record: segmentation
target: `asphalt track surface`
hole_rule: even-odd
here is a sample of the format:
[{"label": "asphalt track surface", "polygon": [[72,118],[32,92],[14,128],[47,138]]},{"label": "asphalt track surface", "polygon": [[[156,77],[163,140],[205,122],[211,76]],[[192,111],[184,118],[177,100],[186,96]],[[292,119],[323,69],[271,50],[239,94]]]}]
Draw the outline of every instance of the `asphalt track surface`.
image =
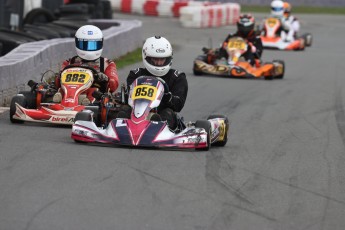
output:
[{"label": "asphalt track surface", "polygon": [[[139,19],[143,21],[143,37],[159,34],[166,36],[174,46],[173,66],[185,72],[189,82],[189,95],[182,113],[186,121],[206,118],[210,114],[223,114],[228,116],[231,122],[228,144],[223,148],[212,148],[207,152],[145,150],[77,144],[70,138],[70,128],[28,123],[17,125],[10,123],[8,110],[0,116],[0,230],[95,230],[135,230],[227,230],[232,229],[253,230],[343,230],[345,225],[345,110],[344,46],[345,16],[300,15],[303,32],[311,32],[314,37],[313,47],[301,52],[264,51],[263,60],[283,59],[286,63],[286,74],[284,79],[271,81],[234,79],[206,76],[197,77],[192,74],[193,59],[201,52],[201,47],[207,46],[210,36],[214,47],[220,43],[228,32],[235,30],[233,26],[209,29],[194,29],[182,28],[177,19],[147,17],[143,16],[116,15],[117,18]],[[122,83],[128,72],[126,68],[119,71]]]}]

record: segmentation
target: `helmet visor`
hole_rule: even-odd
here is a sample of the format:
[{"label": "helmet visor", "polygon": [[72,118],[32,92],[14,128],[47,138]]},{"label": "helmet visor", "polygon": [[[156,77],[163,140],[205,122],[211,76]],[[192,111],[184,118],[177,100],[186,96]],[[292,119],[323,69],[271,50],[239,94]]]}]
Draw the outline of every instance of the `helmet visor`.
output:
[{"label": "helmet visor", "polygon": [[272,11],[277,12],[282,12],[284,10],[283,7],[271,7]]},{"label": "helmet visor", "polygon": [[172,57],[147,57],[145,58],[148,63],[154,66],[160,67],[163,66],[169,65],[171,63]]},{"label": "helmet visor", "polygon": [[75,38],[75,43],[77,48],[84,51],[96,51],[102,49],[103,45],[103,39],[91,40],[86,40]]}]

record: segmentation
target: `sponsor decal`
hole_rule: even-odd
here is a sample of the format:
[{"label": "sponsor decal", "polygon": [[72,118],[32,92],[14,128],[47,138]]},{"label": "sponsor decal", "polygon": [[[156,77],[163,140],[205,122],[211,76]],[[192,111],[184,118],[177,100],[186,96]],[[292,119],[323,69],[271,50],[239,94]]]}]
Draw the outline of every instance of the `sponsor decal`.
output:
[{"label": "sponsor decal", "polygon": [[155,50],[157,51],[155,52],[160,53],[165,53],[165,50],[161,48]]},{"label": "sponsor decal", "polygon": [[74,122],[74,118],[66,117],[58,117],[52,116],[51,121],[54,122],[65,122],[72,123]]},{"label": "sponsor decal", "polygon": [[197,145],[200,143],[201,139],[201,137],[199,136],[191,138],[189,138],[187,140],[188,143],[195,143]]}]

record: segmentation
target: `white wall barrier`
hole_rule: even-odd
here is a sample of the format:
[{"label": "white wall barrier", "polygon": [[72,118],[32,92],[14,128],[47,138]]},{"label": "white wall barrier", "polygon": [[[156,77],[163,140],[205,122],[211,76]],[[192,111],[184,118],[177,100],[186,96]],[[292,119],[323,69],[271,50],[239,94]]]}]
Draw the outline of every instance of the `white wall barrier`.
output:
[{"label": "white wall barrier", "polygon": [[226,25],[231,25],[235,24],[240,14],[240,5],[236,3],[226,3],[228,4],[223,4],[207,6],[193,6],[183,7],[180,11],[181,15],[179,19],[183,27],[201,28],[210,27],[218,27]]},{"label": "white wall barrier", "polygon": [[[25,43],[19,46],[4,56],[0,57],[0,106],[9,106],[10,100],[18,91],[25,89],[28,81],[31,80],[40,81],[41,74],[50,69],[57,72],[63,61],[76,55],[74,38],[58,38],[56,39],[44,40],[35,42]],[[101,19],[90,21],[95,25],[101,28],[108,28],[103,30],[104,38],[104,47],[102,56],[110,58],[116,58],[126,54],[142,46],[143,41],[142,36],[142,22],[137,20],[125,21],[127,20],[113,20]],[[110,26],[115,24],[118,26]]]}]

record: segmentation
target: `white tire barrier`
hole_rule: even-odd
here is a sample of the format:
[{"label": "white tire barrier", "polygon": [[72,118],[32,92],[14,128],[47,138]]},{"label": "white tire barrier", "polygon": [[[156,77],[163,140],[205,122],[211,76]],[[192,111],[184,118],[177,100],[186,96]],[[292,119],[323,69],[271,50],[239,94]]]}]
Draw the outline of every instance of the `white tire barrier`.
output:
[{"label": "white tire barrier", "polygon": [[183,7],[180,11],[181,15],[179,19],[183,27],[201,28],[210,27],[218,27],[227,25],[231,25],[235,24],[240,14],[240,5],[236,3],[229,3],[225,4],[208,6],[195,6]]},{"label": "white tire barrier", "polygon": [[173,0],[175,1],[169,0],[110,0],[112,7],[112,9],[116,12],[130,13],[137,14],[156,16],[161,16],[180,17],[180,9],[187,6],[205,6],[218,4],[220,3],[209,2],[205,2],[186,0]]}]

